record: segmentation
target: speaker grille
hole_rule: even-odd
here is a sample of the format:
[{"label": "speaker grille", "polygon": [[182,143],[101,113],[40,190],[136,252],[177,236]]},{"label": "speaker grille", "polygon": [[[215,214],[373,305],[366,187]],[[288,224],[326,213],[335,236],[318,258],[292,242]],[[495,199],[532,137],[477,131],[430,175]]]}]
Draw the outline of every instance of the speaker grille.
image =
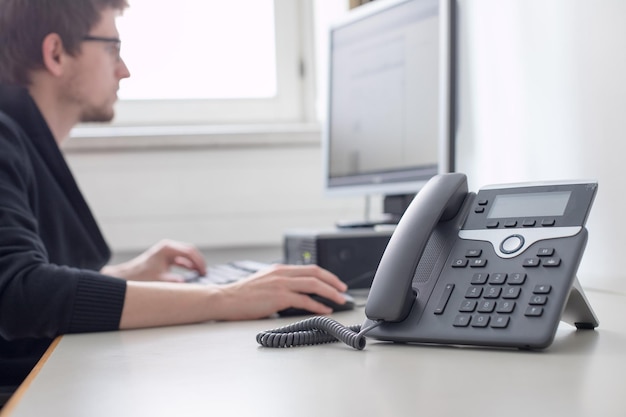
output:
[{"label": "speaker grille", "polygon": [[446,234],[436,229],[435,229],[428,241],[424,250],[422,257],[417,265],[413,279],[413,284],[425,283],[430,279],[433,270],[436,265],[438,260],[445,248]]}]

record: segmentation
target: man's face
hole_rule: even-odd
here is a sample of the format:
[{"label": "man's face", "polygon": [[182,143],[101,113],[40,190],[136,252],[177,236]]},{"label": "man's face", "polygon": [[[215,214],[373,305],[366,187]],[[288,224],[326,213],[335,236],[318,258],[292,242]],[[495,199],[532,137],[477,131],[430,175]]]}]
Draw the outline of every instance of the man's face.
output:
[{"label": "man's face", "polygon": [[[119,43],[95,40],[82,42],[80,53],[76,55],[74,64],[60,91],[61,99],[69,105],[77,108],[79,120],[81,122],[107,122],[112,120],[114,116],[114,104],[117,99],[117,94],[120,80],[130,76],[128,69],[119,55]],[[116,39],[119,35],[115,23],[115,19],[119,12],[110,8],[103,10],[100,22],[86,35],[93,38]]]}]

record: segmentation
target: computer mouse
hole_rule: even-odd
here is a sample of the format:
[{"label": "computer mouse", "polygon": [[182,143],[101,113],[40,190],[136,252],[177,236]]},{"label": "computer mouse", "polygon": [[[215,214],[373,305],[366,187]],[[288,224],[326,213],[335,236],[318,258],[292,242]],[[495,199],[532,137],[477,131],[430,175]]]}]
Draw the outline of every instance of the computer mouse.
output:
[{"label": "computer mouse", "polygon": [[[348,294],[344,293],[343,294],[346,300],[345,304],[338,304],[333,301],[323,297],[316,294],[309,294],[310,297],[319,302],[323,304],[332,308],[333,312],[350,310],[354,308],[356,304],[356,302],[352,296]],[[291,307],[278,312],[279,316],[288,316],[307,315],[316,314],[304,309],[295,308]]]}]

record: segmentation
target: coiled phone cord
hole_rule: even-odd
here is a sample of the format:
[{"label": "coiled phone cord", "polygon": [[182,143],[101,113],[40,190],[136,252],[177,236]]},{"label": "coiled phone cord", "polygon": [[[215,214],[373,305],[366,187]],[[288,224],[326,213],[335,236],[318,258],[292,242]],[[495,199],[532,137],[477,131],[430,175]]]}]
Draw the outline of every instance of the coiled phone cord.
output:
[{"label": "coiled phone cord", "polygon": [[362,330],[360,325],[344,326],[331,318],[323,316],[315,316],[286,326],[262,332],[256,335],[256,340],[261,346],[279,348],[330,343],[340,341],[358,350],[362,350],[366,346],[365,334],[383,322],[376,322]]}]

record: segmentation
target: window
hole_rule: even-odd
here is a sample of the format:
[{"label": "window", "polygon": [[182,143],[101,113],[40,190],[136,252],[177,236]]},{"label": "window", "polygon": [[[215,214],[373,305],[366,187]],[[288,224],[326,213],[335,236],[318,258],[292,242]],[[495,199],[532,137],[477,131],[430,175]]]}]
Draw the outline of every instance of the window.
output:
[{"label": "window", "polygon": [[181,0],[175,2],[160,0],[133,0],[130,7],[117,22],[123,42],[122,55],[131,72],[131,79],[122,80],[114,124],[118,126],[142,126],[253,123],[295,123],[312,121],[307,109],[313,107],[312,81],[303,78],[303,59],[312,55],[309,35],[303,33],[311,13],[307,9],[309,2],[289,0]]},{"label": "window", "polygon": [[[274,9],[272,0],[248,1],[244,0],[216,1],[179,0],[172,9],[170,1],[158,0],[133,0],[132,4],[119,23],[119,29],[124,40],[124,54],[126,63],[132,70],[134,76],[124,82],[120,91],[120,99],[219,99],[268,98],[276,95],[276,63]],[[170,30],[163,22],[175,22]]]}]

